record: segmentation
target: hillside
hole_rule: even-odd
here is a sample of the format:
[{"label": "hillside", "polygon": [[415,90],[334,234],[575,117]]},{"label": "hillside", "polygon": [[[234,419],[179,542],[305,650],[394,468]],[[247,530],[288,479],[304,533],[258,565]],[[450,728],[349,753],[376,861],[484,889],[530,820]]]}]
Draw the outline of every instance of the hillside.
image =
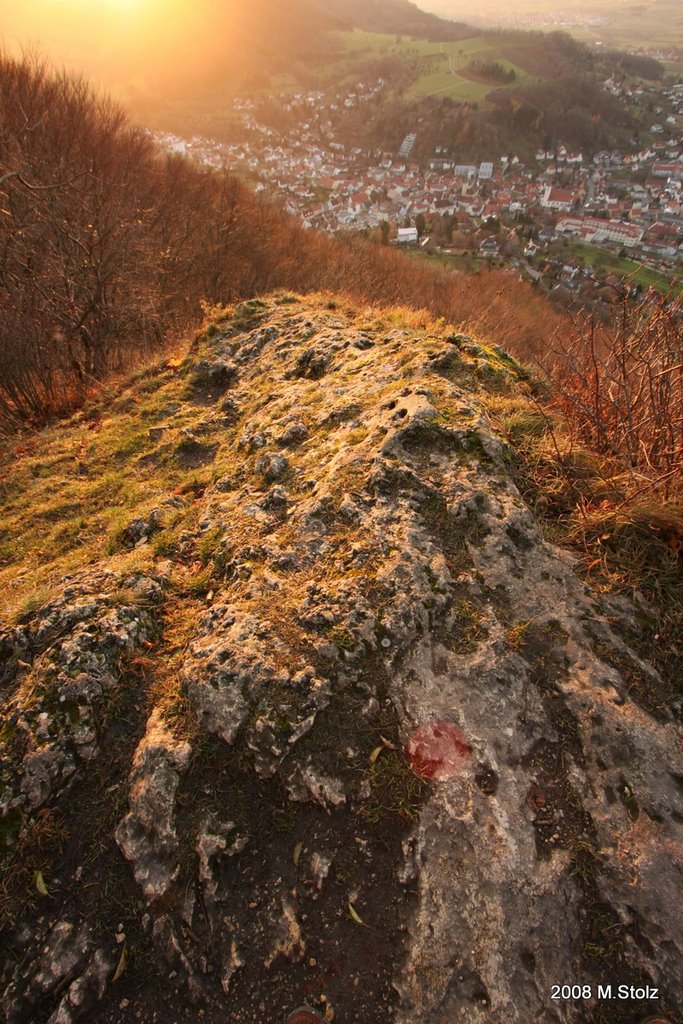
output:
[{"label": "hillside", "polygon": [[[71,419],[10,445],[2,464],[2,775],[2,1006],[7,1022],[275,1022],[304,1001],[337,1022],[528,1024],[530,1020],[627,1024],[657,1010],[678,1021],[683,1010],[683,930],[679,910],[683,807],[679,695],[646,657],[652,607],[586,584],[574,555],[550,542],[518,489],[525,472],[510,441],[549,430],[528,394],[529,375],[507,355],[414,311],[369,309],[329,295],[302,297],[283,292],[213,312],[186,355],[150,366]],[[590,986],[582,1001],[553,1002],[553,985]],[[613,986],[614,998],[596,1000],[597,984]],[[650,985],[659,997],[643,998],[629,988]]]},{"label": "hillside", "polygon": [[609,61],[596,58],[587,48],[560,31],[546,34],[506,30],[486,32],[462,26],[458,39],[443,41],[359,31],[330,34],[335,47],[325,55],[319,71],[323,82],[373,80],[380,74],[388,83],[373,106],[343,116],[336,130],[348,144],[397,151],[407,132],[416,132],[417,139],[412,155],[425,163],[437,152],[445,152],[460,161],[488,159],[511,152],[531,161],[539,145],[562,143],[590,153],[623,142],[635,128],[634,118],[621,100],[606,93],[602,83],[609,73]]},{"label": "hillside", "polygon": [[[387,84],[367,125],[334,126],[341,136],[357,146],[399,148],[391,124],[425,125],[418,155],[433,156],[433,143],[457,147],[461,159],[487,159],[512,147],[534,151],[547,134],[555,136],[557,96],[544,94],[545,84],[560,76],[566,79],[562,93],[585,77],[594,87],[590,96],[581,96],[568,116],[570,128],[579,120],[587,140],[563,138],[564,143],[595,148],[609,146],[628,127],[620,103],[608,104],[600,84],[609,73],[594,74],[590,51],[560,32],[483,31],[461,22],[441,19],[407,0],[293,0],[284,6],[271,0],[217,4],[210,0],[172,0],[172,16],[161,17],[159,0],[136,4],[79,5],[67,2],[56,26],[50,29],[51,17],[39,18],[50,0],[28,0],[26,13],[12,11],[6,30],[16,52],[43,45],[54,63],[82,73],[91,81],[104,85],[147,127],[176,132],[189,138],[198,133],[223,138],[241,134],[241,119],[232,108],[235,98],[281,99],[278,117],[286,121],[287,98],[307,90],[333,90],[382,77]],[[443,102],[462,106],[450,113],[457,125],[445,134],[437,124]],[[536,111],[536,115],[510,124],[509,104]],[[503,108],[503,118],[488,117],[490,112]],[[590,121],[599,114],[599,129]]]},{"label": "hillside", "polygon": [[356,28],[380,33],[407,34],[446,41],[459,38],[466,26],[451,19],[443,19],[422,9],[421,5],[405,0],[346,0],[316,0],[318,7],[326,14],[335,17],[339,24],[351,29]]},{"label": "hillside", "polygon": [[[332,99],[336,91],[355,90],[359,83],[384,82],[372,103],[346,109],[342,104],[331,120],[336,139],[353,148],[397,152],[406,134],[418,133],[412,156],[423,163],[445,149],[461,161],[488,159],[511,152],[531,160],[539,147],[562,143],[590,153],[624,144],[638,125],[622,100],[606,92],[603,83],[626,56],[606,53],[598,56],[563,32],[486,31],[463,24],[419,20],[402,32],[400,15],[394,10],[389,18],[371,16],[374,7],[361,16],[354,5],[341,2],[335,10],[347,12],[336,19],[326,7],[328,21],[307,51],[287,52],[286,38],[246,74],[222,59],[215,62],[210,80],[203,74],[179,98],[167,99],[145,113],[146,119],[185,136],[200,127],[204,135],[231,140],[246,137],[240,110],[232,111],[225,97],[247,96],[256,103],[257,117],[276,133],[287,131],[292,99],[303,91],[322,90]],[[655,61],[650,61],[658,75],[664,69]]]},{"label": "hillside", "polygon": [[483,0],[477,6],[476,13],[462,0],[424,0],[424,8],[446,18],[466,17],[470,20],[498,26],[511,24],[545,30],[561,27],[583,41],[633,50],[659,49],[665,51],[683,47],[683,15],[678,0],[577,0],[563,0],[562,5],[549,5],[543,0],[518,0],[513,7],[498,0]]}]

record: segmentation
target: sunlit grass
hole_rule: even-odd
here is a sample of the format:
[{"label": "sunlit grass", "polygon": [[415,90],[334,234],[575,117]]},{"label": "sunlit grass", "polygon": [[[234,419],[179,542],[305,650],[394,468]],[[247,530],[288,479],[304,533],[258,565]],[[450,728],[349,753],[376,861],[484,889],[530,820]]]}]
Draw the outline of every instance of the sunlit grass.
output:
[{"label": "sunlit grass", "polygon": [[[129,520],[150,510],[156,500],[181,486],[188,474],[172,461],[161,459],[146,466],[140,459],[155,452],[164,443],[150,437],[149,429],[166,403],[178,400],[185,382],[175,373],[158,364],[135,374],[113,397],[110,406],[90,407],[68,420],[57,423],[9,447],[0,462],[0,575],[1,609],[8,614],[22,609],[32,593],[42,593],[63,575],[117,553],[116,536]],[[173,426],[173,432],[183,425],[182,413]]]}]

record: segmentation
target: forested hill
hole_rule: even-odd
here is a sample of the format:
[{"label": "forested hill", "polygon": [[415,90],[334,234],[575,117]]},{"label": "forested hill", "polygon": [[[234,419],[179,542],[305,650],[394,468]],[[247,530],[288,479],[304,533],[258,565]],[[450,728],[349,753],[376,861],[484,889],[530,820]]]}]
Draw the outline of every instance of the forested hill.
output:
[{"label": "forested hill", "polygon": [[424,11],[409,0],[313,0],[319,9],[335,17],[341,26],[348,28],[360,28],[376,32],[406,34],[433,39],[454,40],[462,37],[470,31],[464,23],[453,22]]}]

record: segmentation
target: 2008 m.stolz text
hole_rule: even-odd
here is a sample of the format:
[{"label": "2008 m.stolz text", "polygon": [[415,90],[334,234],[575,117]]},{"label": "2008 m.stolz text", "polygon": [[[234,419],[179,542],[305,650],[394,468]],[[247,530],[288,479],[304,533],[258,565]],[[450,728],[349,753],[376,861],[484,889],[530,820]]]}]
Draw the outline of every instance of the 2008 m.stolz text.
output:
[{"label": "2008 m.stolz text", "polygon": [[552,986],[550,998],[555,1001],[596,999],[601,1000],[656,1000],[660,998],[658,988],[649,985],[645,986],[639,986],[623,984],[615,985],[606,982],[605,984],[560,984]]}]

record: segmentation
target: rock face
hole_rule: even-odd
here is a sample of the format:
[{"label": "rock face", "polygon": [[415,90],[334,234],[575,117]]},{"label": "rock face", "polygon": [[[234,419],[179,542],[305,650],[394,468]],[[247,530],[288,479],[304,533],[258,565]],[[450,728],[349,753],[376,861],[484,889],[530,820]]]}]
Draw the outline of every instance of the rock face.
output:
[{"label": "rock face", "polygon": [[[9,1024],[27,1021],[235,1021],[281,1020],[287,1010],[308,1002],[327,1020],[405,1024],[633,1021],[653,1013],[683,1013],[683,762],[676,711],[653,707],[659,676],[622,638],[637,631],[637,609],[621,598],[591,592],[577,574],[571,554],[547,543],[512,480],[510,451],[487,416],[487,395],[514,395],[523,373],[508,357],[415,316],[353,312],[338,301],[278,297],[244,304],[195,342],[169,400],[197,414],[193,430],[216,455],[196,502],[176,502],[178,544],[131,577],[106,564],[65,581],[60,597],[0,634],[4,706],[2,790],[6,858],[27,856],[48,887],[8,913],[2,1004]],[[159,460],[175,458],[171,427],[160,435]],[[202,580],[179,597],[177,574]],[[185,640],[171,648],[168,638],[182,622]]]}]

